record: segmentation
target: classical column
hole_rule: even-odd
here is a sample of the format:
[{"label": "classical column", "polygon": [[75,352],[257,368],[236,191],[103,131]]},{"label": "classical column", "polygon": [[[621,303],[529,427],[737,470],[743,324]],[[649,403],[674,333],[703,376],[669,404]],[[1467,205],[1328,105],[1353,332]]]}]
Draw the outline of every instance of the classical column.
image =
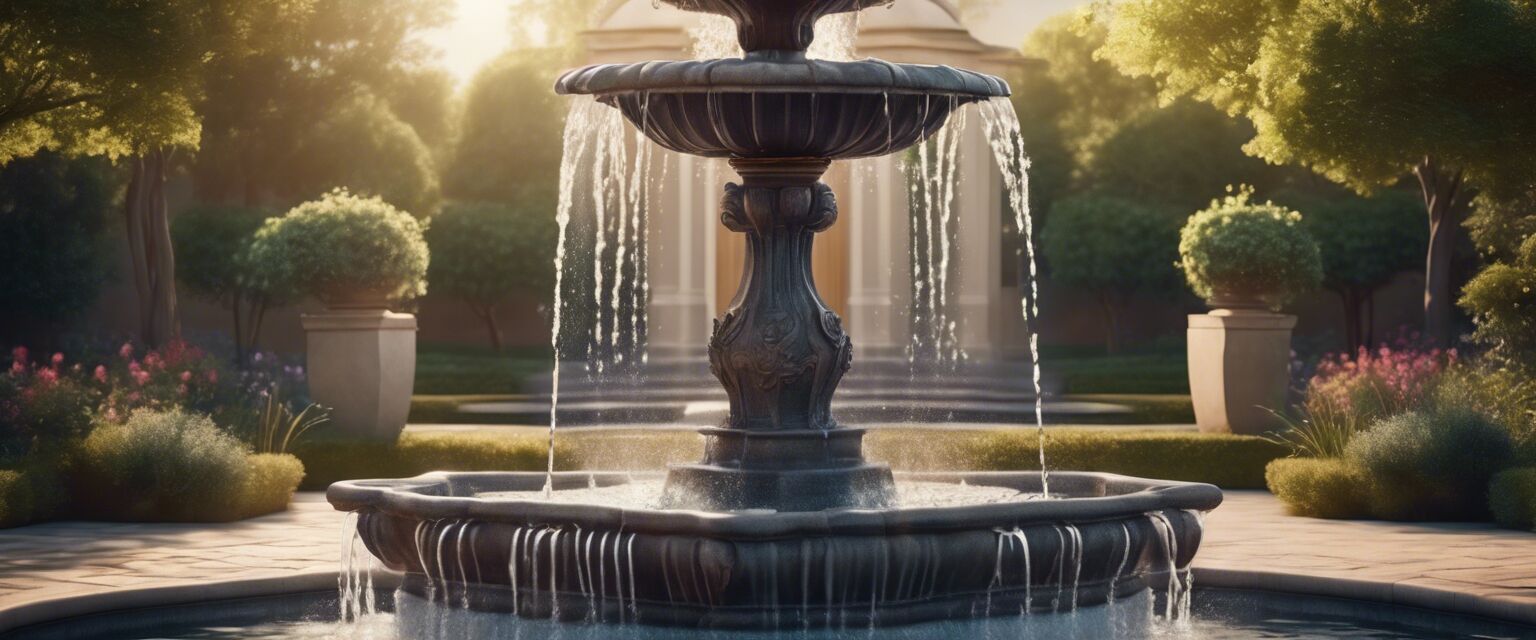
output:
[{"label": "classical column", "polygon": [[659,160],[668,164],[663,171],[673,177],[670,184],[653,187],[656,198],[650,210],[647,243],[653,257],[647,264],[651,287],[648,330],[650,356],[653,362],[703,357],[713,310],[709,308],[708,275],[713,269],[712,258],[707,245],[713,229],[705,210],[711,206],[701,193],[705,188],[698,178],[700,158],[663,151]]},{"label": "classical column", "polygon": [[850,293],[848,303],[848,326],[850,334],[859,335],[862,357],[901,357],[911,332],[909,313],[911,278],[907,220],[910,214],[907,202],[906,176],[898,167],[894,155],[855,161],[852,167],[848,200],[852,213],[844,223],[852,226],[849,236]]},{"label": "classical column", "polygon": [[972,361],[992,360],[1000,351],[1001,333],[998,313],[1002,311],[1001,250],[1003,197],[1000,173],[995,164],[981,123],[973,118],[962,131],[957,188],[960,195],[956,204],[958,218],[955,251],[959,263],[954,282],[957,293],[957,339]]},{"label": "classical column", "polygon": [[721,222],[730,230],[745,235],[747,249],[742,284],[726,312],[717,321],[709,345],[710,369],[729,395],[729,416],[723,427],[700,430],[708,439],[703,463],[674,467],[668,476],[667,497],[678,504],[711,509],[768,508],[814,510],[843,506],[879,506],[890,498],[891,476],[887,466],[865,464],[862,454],[862,430],[839,428],[829,412],[833,391],[852,363],[852,344],[838,317],[818,295],[810,272],[813,236],[837,221],[837,204],[830,187],[818,181],[830,163],[825,159],[774,159],[732,159],[744,183],[727,185],[721,208]]}]

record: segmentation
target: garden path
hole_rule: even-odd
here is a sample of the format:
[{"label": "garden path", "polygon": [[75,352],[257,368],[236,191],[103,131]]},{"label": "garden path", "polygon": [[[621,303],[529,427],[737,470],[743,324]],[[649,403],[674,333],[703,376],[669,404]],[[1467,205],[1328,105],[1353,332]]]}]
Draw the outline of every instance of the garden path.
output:
[{"label": "garden path", "polygon": [[[291,511],[243,522],[217,525],[58,523],[0,531],[0,632],[47,619],[116,609],[333,588],[338,561],[342,515],[330,509],[319,493],[300,494]],[[1229,492],[1226,504],[1208,517],[1208,535],[1196,564],[1198,585],[1253,588],[1335,595],[1495,616],[1536,624],[1536,535],[1502,530],[1479,524],[1416,524],[1314,520],[1287,516],[1278,502],[1266,492]]]}]

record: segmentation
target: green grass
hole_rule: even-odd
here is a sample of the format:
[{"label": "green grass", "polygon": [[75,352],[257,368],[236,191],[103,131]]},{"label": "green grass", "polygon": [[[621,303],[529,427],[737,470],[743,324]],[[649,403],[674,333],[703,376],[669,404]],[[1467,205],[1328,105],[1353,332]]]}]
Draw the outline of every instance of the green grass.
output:
[{"label": "green grass", "polygon": [[489,348],[456,345],[424,344],[418,346],[414,394],[424,395],[507,394],[520,392],[525,379],[532,375],[548,371],[553,364],[547,347],[511,348],[501,354]]},{"label": "green grass", "polygon": [[[525,400],[526,396],[508,395],[471,395],[413,395],[408,422],[414,424],[521,424],[526,421],[517,416],[494,413],[478,413],[460,412],[459,407],[464,404],[490,402],[499,402]],[[548,424],[542,421],[535,424]]]},{"label": "green grass", "polygon": [[1055,348],[1046,350],[1042,355],[1042,367],[1046,375],[1059,380],[1063,394],[1189,394],[1186,350],[1162,348],[1107,356],[1100,350],[1084,348]]},{"label": "green grass", "polygon": [[[1286,449],[1259,437],[1212,434],[1184,431],[1108,429],[1057,429],[1047,431],[1047,467],[1054,469],[1108,472],[1142,477],[1209,483],[1230,489],[1260,489],[1265,487],[1264,469],[1267,464],[1286,455]],[[1035,470],[1039,468],[1039,448],[1036,433],[1031,429],[987,433],[970,441],[959,442],[953,456],[968,469],[987,470]]]}]

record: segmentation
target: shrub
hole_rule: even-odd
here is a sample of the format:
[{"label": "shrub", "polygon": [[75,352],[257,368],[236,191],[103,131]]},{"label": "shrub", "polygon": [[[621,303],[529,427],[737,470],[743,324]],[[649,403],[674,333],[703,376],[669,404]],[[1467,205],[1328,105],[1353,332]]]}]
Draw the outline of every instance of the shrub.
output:
[{"label": "shrub", "polygon": [[363,198],[338,189],[315,201],[299,205],[280,218],[269,220],[258,230],[250,251],[252,270],[262,287],[279,287],[291,282],[296,292],[328,298],[358,293],[376,293],[392,298],[414,298],[425,294],[429,255],[420,222],[378,198]]},{"label": "shrub", "polygon": [[[1132,431],[1061,430],[1048,432],[1047,465],[1052,469],[1107,472],[1136,476],[1209,483],[1230,489],[1259,489],[1265,486],[1264,474],[1267,463],[1286,455],[1286,448],[1259,437],[1182,432]],[[1037,470],[1039,457],[1037,437],[1033,430],[990,433],[959,444],[955,460],[965,468],[980,470]]]},{"label": "shrub", "polygon": [[1536,466],[1536,381],[1522,371],[1485,361],[1465,363],[1449,368],[1436,385],[1429,399],[1433,406],[1448,408],[1460,407],[1477,410],[1508,430],[1516,442],[1516,456],[1521,465]]},{"label": "shrub", "polygon": [[492,345],[500,352],[504,343],[495,312],[496,304],[509,300],[514,294],[524,294],[542,302],[551,297],[554,277],[553,257],[556,229],[555,220],[548,209],[525,204],[518,206],[487,203],[449,205],[433,221],[425,235],[432,257],[427,279],[435,294],[444,294],[463,299],[486,326]]},{"label": "shrub", "polygon": [[19,158],[0,165],[0,301],[0,344],[53,338],[93,304],[113,265],[106,232],[116,215],[112,209],[117,190],[111,165],[103,159],[67,159],[50,151],[28,158]]},{"label": "shrub", "polygon": [[0,529],[22,526],[48,520],[55,516],[65,501],[58,470],[49,464],[36,461],[16,469],[0,470]]},{"label": "shrub", "polygon": [[1042,250],[1056,281],[1098,295],[1104,315],[1108,351],[1118,351],[1121,328],[1121,311],[1126,298],[1137,293],[1159,293],[1178,288],[1178,273],[1175,267],[1178,224],[1176,217],[1137,201],[1097,194],[1086,194],[1059,201],[1053,207],[1042,234]]},{"label": "shrub", "polygon": [[[1354,434],[1383,418],[1417,408],[1424,403],[1458,358],[1456,351],[1426,350],[1414,347],[1418,337],[1410,335],[1398,340],[1395,348],[1384,345],[1375,350],[1360,349],[1352,356],[1345,354],[1324,356],[1308,383],[1302,409],[1307,419],[1303,429],[1293,430],[1294,436],[1313,435],[1330,435],[1331,443],[1325,450],[1305,451],[1306,455],[1337,457]],[[1289,441],[1296,442],[1301,438],[1289,437]]]},{"label": "shrub", "polygon": [[286,510],[294,493],[300,485],[305,475],[304,464],[295,456],[284,454],[259,454],[247,456],[248,474],[242,486],[237,500],[231,501],[228,508],[218,515],[217,520],[236,520]]},{"label": "shrub", "polygon": [[1507,361],[1528,369],[1536,370],[1536,301],[1536,246],[1536,236],[1531,236],[1522,243],[1516,256],[1509,262],[1499,262],[1489,266],[1467,283],[1458,304],[1472,314],[1477,327],[1473,338],[1490,347],[1495,355]]},{"label": "shrub", "polygon": [[255,347],[266,310],[289,303],[295,298],[292,284],[261,280],[254,277],[248,253],[255,234],[271,215],[267,210],[252,207],[230,206],[201,206],[178,212],[172,219],[172,240],[178,267],[176,273],[178,282],[187,293],[216,303],[231,310],[233,321],[232,325],[237,352],[243,360],[244,352]]},{"label": "shrub", "polygon": [[1187,281],[1197,294],[1209,300],[1213,298],[1259,296],[1273,307],[1278,307],[1298,295],[1315,289],[1323,279],[1318,245],[1300,226],[1301,214],[1270,203],[1255,204],[1249,203],[1250,191],[1243,192],[1212,203],[1211,207],[1193,215],[1182,230],[1179,251]]},{"label": "shrub", "polygon": [[219,429],[209,418],[177,409],[168,411],[135,411],[123,425],[103,424],[84,441],[74,472],[76,505],[93,518],[138,521],[203,521],[226,513],[225,504],[240,499],[251,472],[244,444]]},{"label": "shrub", "polygon": [[1300,516],[1322,518],[1365,518],[1370,512],[1366,497],[1367,480],[1350,462],[1336,459],[1287,458],[1273,461],[1266,468],[1265,476],[1268,487],[1287,507],[1290,513]]},{"label": "shrub", "polygon": [[1506,470],[1495,475],[1489,486],[1489,508],[1496,522],[1502,526],[1515,529],[1530,530],[1536,527],[1536,468],[1525,467]]},{"label": "shrub", "polygon": [[[306,441],[295,447],[294,453],[307,471],[303,486],[307,490],[323,489],[338,480],[409,477],[433,471],[541,471],[547,468],[547,439],[543,436],[498,437],[474,435],[404,434],[399,441],[392,443],[330,439]],[[558,443],[556,451],[558,468],[568,469],[574,466],[568,453],[561,450],[565,443]]]},{"label": "shrub", "polygon": [[22,456],[36,448],[60,448],[90,432],[96,397],[88,387],[76,379],[77,367],[65,367],[63,354],[53,354],[46,366],[30,362],[27,348],[13,348],[9,368],[0,374],[0,458]]},{"label": "shrub", "polygon": [[1460,408],[1433,408],[1406,413],[1380,421],[1353,439],[1346,450],[1346,459],[1368,477],[1370,501],[1373,514],[1383,519],[1406,520],[1480,519],[1487,517],[1487,492],[1491,477],[1510,464],[1513,458],[1513,442],[1508,432],[1480,413]]}]

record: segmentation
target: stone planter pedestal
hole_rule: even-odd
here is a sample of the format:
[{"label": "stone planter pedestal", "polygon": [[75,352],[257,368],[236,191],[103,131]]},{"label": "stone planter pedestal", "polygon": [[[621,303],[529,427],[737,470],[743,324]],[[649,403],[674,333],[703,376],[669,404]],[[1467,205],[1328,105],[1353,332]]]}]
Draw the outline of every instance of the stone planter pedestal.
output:
[{"label": "stone planter pedestal", "polygon": [[1281,412],[1286,401],[1289,382],[1290,340],[1297,317],[1252,309],[1218,309],[1209,313],[1189,316],[1188,343],[1189,380],[1196,419],[1201,432],[1258,435],[1282,426],[1265,408]]},{"label": "stone planter pedestal", "polygon": [[309,386],[313,401],[331,409],[331,431],[346,437],[394,441],[403,430],[409,412],[415,372],[417,320],[413,315],[391,312],[385,309],[341,308],[302,316],[302,323],[306,333]]}]

